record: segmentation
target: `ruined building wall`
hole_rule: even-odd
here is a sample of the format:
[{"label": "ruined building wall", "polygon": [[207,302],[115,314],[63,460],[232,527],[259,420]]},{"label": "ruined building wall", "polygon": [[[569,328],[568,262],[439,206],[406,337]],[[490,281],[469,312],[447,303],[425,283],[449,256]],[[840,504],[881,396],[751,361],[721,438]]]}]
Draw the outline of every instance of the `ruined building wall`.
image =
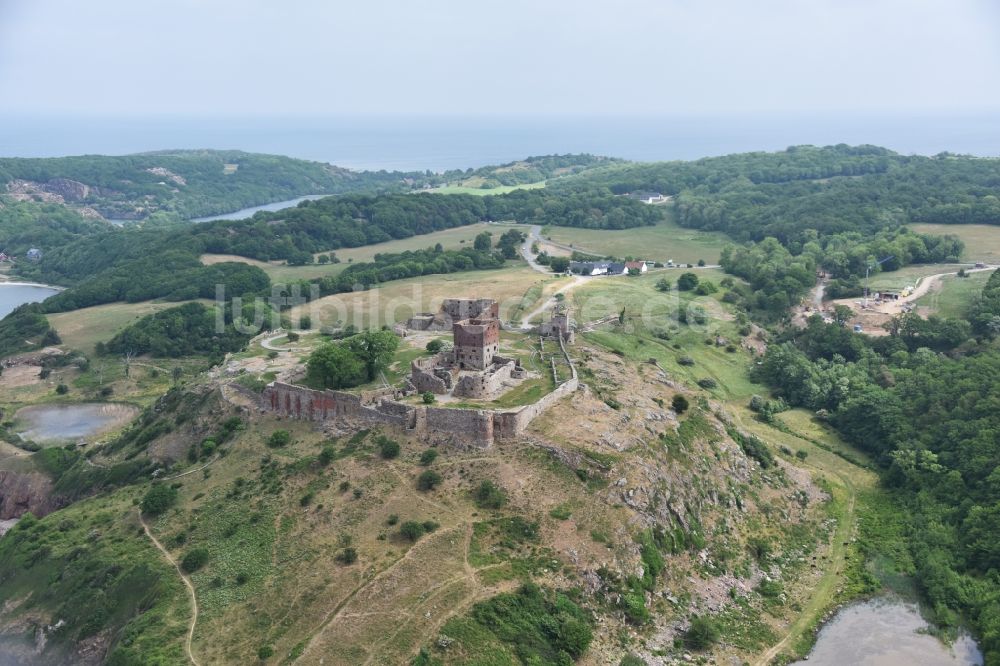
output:
[{"label": "ruined building wall", "polygon": [[467,319],[479,318],[488,319],[499,319],[499,304],[493,299],[482,298],[480,299],[443,299],[441,307],[441,314],[447,316],[454,322]]}]

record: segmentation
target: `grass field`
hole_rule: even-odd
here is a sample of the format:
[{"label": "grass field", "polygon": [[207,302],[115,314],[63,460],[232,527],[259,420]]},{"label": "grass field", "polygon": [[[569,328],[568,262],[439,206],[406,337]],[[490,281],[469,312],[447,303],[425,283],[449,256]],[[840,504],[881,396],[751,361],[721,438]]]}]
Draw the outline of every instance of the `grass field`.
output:
[{"label": "grass field", "polygon": [[[484,231],[493,232],[495,241],[505,231],[511,228],[520,228],[526,232],[527,227],[522,225],[505,225],[499,228],[493,225],[480,223],[356,248],[344,248],[333,251],[342,262],[335,264],[316,264],[304,266],[289,266],[282,262],[265,262],[236,255],[214,254],[205,254],[201,256],[202,263],[209,265],[224,262],[240,262],[259,267],[266,272],[274,283],[288,282],[294,280],[309,280],[331,275],[337,275],[352,263],[372,261],[376,254],[393,253],[426,249],[435,246],[438,242],[446,249],[458,249],[469,246],[473,243],[475,236]],[[326,254],[328,252],[321,252],[314,255]]]},{"label": "grass field", "polygon": [[[50,325],[54,327],[67,347],[81,351],[92,356],[95,343],[108,340],[119,331],[146,315],[172,307],[180,306],[183,302],[169,302],[147,301],[138,303],[113,303],[85,308],[68,312],[48,315]],[[203,300],[208,305],[211,301]]]},{"label": "grass field", "polygon": [[480,196],[504,194],[513,191],[521,189],[539,189],[545,187],[545,181],[509,186],[502,186],[491,188],[483,189],[477,186],[473,179],[469,179],[462,185],[448,185],[435,188],[429,191],[438,194],[467,194]]},{"label": "grass field", "polygon": [[562,244],[571,245],[584,251],[620,257],[631,256],[662,262],[669,260],[680,263],[696,263],[700,258],[711,264],[717,264],[722,248],[731,241],[723,234],[682,228],[669,219],[657,225],[624,230],[600,230],[550,226],[544,228],[542,236]]},{"label": "grass field", "polygon": [[993,271],[983,271],[970,274],[967,278],[960,278],[956,276],[944,276],[934,290],[917,300],[917,305],[931,307],[935,313],[945,317],[959,318],[967,314],[968,309],[991,275]]},{"label": "grass field", "polygon": [[939,224],[914,224],[909,227],[916,232],[937,235],[951,234],[959,236],[965,242],[965,251],[961,259],[971,262],[1000,263],[1000,226],[982,225],[969,224],[965,225]]},{"label": "grass field", "polygon": [[872,291],[876,291],[880,289],[900,289],[915,285],[919,278],[930,275],[958,271],[964,265],[954,264],[920,264],[907,266],[895,271],[880,273],[871,276],[870,283]]},{"label": "grass field", "polygon": [[522,264],[501,269],[426,276],[386,283],[377,289],[327,296],[309,304],[296,307],[290,311],[290,316],[295,322],[301,314],[310,314],[314,328],[351,323],[359,328],[386,325],[404,321],[417,312],[432,312],[437,310],[442,299],[454,297],[479,297],[496,299],[500,304],[501,318],[507,319],[511,311],[521,303],[522,296],[532,287],[557,279],[546,277]]}]

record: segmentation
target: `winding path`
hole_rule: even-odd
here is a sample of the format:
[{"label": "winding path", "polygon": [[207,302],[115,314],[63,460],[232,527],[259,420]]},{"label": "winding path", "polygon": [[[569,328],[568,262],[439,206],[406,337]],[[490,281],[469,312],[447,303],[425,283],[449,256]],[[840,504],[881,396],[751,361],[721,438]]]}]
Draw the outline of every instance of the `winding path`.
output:
[{"label": "winding path", "polygon": [[198,605],[195,590],[188,576],[184,574],[177,562],[151,532],[142,515],[140,510],[138,516],[144,531],[147,536],[170,564],[174,567],[187,589],[190,599],[192,611],[190,623],[185,642],[185,651],[191,663],[196,666],[200,666],[192,651],[193,636],[198,618]]}]

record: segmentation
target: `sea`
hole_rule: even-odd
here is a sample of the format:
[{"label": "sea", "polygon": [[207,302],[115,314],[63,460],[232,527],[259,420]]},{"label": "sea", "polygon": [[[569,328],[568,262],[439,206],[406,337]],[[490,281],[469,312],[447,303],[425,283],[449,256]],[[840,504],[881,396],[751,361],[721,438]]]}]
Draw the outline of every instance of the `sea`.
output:
[{"label": "sea", "polygon": [[889,113],[861,115],[848,113],[681,116],[456,116],[309,117],[289,118],[156,117],[0,116],[0,157],[44,157],[87,154],[117,155],[158,150],[212,148],[279,154],[364,170],[439,171],[503,163],[538,154],[591,153],[639,161],[684,160],[741,152],[781,150],[791,145],[874,144],[905,154],[933,155],[944,151],[990,157],[1000,156],[1000,110],[965,114]]}]

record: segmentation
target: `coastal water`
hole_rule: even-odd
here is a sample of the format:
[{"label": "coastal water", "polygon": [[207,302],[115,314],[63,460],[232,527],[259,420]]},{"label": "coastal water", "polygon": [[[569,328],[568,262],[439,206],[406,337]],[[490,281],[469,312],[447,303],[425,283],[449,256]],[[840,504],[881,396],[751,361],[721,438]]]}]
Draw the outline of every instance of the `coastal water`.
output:
[{"label": "coastal water", "polygon": [[533,155],[586,152],[642,161],[688,159],[755,150],[775,150],[798,144],[879,144],[902,153],[933,154],[944,151],[985,156],[1000,156],[1000,118],[997,114],[937,115],[857,115],[832,113],[824,115],[755,114],[735,116],[543,117],[416,117],[394,116],[367,118],[191,118],[183,117],[105,118],[0,116],[0,156],[42,157],[81,154],[124,154],[156,150],[195,148],[235,149],[285,155],[359,169],[416,170],[443,170],[501,163]]},{"label": "coastal water", "polygon": [[868,601],[850,605],[838,611],[836,615],[819,633],[816,644],[806,661],[795,662],[792,666],[841,666],[847,664],[858,666],[977,666],[983,664],[983,658],[975,642],[967,635],[960,636],[950,647],[926,632],[930,627],[920,615],[917,606],[897,599],[889,598]]},{"label": "coastal water", "polygon": [[7,283],[0,282],[0,318],[4,317],[20,305],[25,303],[40,302],[60,291],[55,288],[46,286],[11,282]]}]

